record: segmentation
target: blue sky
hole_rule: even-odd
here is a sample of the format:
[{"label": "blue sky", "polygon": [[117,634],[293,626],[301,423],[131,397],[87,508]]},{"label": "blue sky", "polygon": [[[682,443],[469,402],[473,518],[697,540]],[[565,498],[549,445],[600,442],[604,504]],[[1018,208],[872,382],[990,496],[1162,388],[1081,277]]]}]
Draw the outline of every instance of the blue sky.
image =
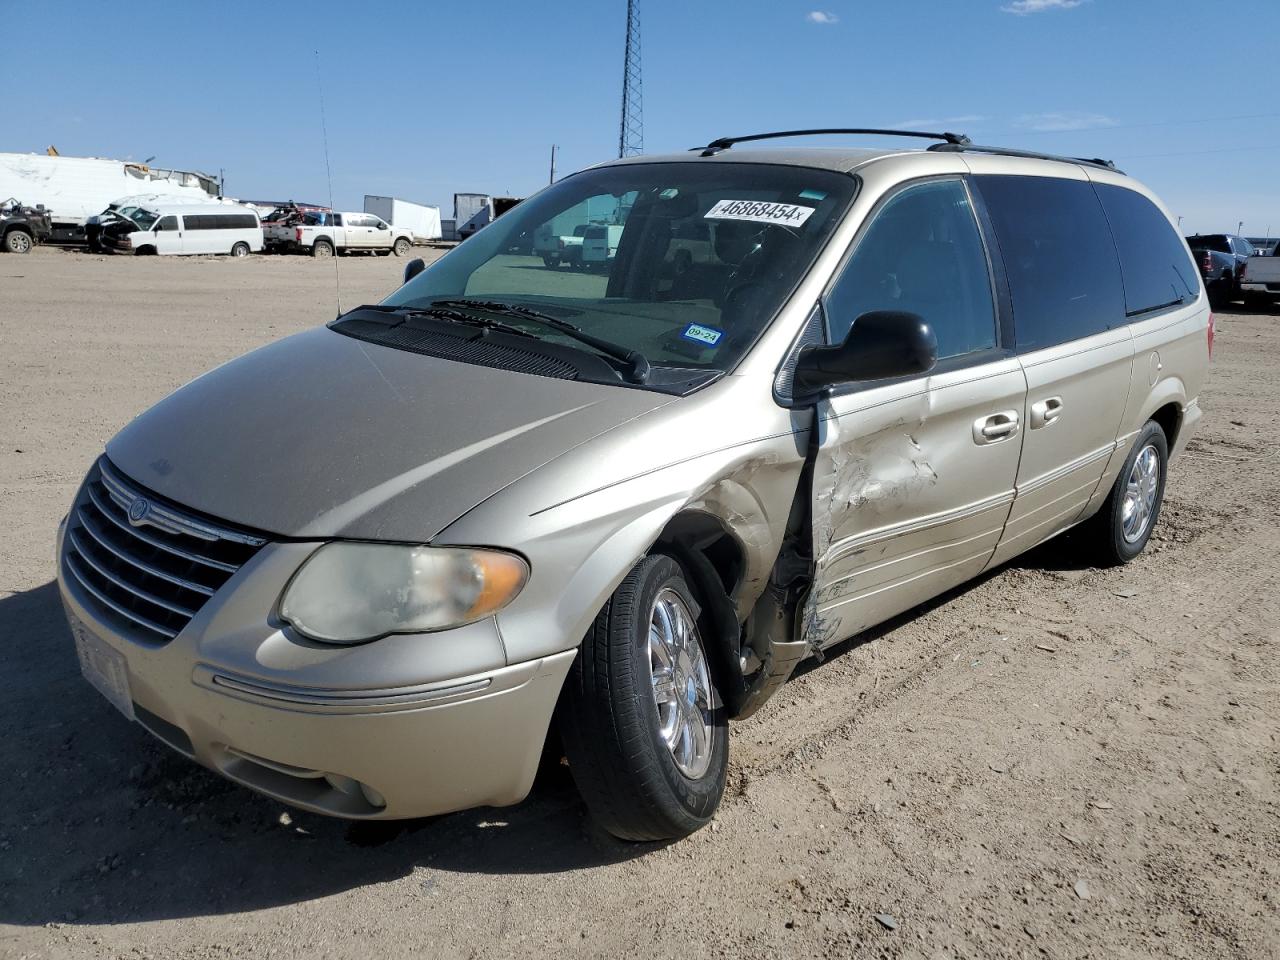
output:
[{"label": "blue sky", "polygon": [[[31,152],[54,143],[64,155],[112,156],[183,168],[225,170],[229,195],[328,201],[320,122],[323,91],[336,204],[359,208],[364,193],[391,194],[451,208],[454,191],[526,194],[546,184],[551,143],[558,143],[562,173],[617,155],[624,0],[579,0],[569,4],[508,0],[400,3],[308,2],[127,5],[0,0],[6,31],[5,75],[28,77],[20,92],[10,85],[0,150]],[[1112,159],[1157,191],[1190,232],[1232,229],[1243,219],[1246,233],[1280,232],[1280,186],[1277,181],[1280,2],[1228,4],[1197,0],[872,0],[645,0],[642,4],[645,152],[681,150],[720,135],[810,126],[900,126],[956,129],[984,142]]]}]

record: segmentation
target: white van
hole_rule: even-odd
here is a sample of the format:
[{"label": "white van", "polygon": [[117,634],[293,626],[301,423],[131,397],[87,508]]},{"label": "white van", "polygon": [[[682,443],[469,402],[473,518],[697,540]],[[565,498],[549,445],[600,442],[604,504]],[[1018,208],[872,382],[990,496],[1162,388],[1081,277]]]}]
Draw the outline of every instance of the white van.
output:
[{"label": "white van", "polygon": [[617,253],[618,246],[623,232],[623,224],[593,224],[586,228],[582,245],[581,261],[589,269],[604,269],[612,262]]},{"label": "white van", "polygon": [[140,254],[230,254],[234,256],[243,256],[263,250],[263,232],[258,215],[253,208],[239,204],[223,203],[219,204],[155,205],[140,209],[131,215],[132,223],[125,222],[108,225],[103,229],[102,244],[110,250]]}]

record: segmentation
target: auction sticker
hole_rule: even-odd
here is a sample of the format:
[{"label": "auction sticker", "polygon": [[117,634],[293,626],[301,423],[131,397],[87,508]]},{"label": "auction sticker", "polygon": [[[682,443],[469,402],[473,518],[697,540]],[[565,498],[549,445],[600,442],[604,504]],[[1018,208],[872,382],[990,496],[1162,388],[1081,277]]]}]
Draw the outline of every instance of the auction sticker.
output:
[{"label": "auction sticker", "polygon": [[708,346],[716,346],[723,335],[723,331],[712,327],[690,323],[681,333],[682,337],[697,343]]},{"label": "auction sticker", "polygon": [[800,227],[814,213],[816,208],[793,204],[746,200],[723,200],[716,203],[704,217],[709,219],[735,220],[778,224],[793,227]]}]

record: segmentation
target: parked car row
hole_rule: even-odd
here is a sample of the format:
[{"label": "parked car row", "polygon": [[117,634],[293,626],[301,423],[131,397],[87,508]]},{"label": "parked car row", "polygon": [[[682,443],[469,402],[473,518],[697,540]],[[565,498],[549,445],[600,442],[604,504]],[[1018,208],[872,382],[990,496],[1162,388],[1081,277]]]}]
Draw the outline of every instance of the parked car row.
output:
[{"label": "parked car row", "polygon": [[1198,234],[1185,238],[1193,254],[1211,300],[1219,306],[1235,301],[1270,302],[1280,291],[1280,261],[1275,256],[1280,247],[1273,247],[1269,253],[1261,250],[1245,237],[1228,234]]}]

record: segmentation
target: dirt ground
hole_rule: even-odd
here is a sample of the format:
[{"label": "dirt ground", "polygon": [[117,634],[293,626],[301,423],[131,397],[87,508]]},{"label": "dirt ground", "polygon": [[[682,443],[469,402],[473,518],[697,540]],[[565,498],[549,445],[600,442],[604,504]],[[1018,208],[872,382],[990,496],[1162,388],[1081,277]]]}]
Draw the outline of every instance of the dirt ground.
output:
[{"label": "dirt ground", "polygon": [[[564,770],[543,777],[526,803],[389,827],[354,826],[289,810],[202,771],[125,721],[81,679],[52,580],[53,533],[88,465],[128,418],[210,366],[335,314],[334,263],[299,258],[125,259],[43,249],[28,256],[0,256],[0,684],[0,771],[8,784],[0,811],[0,958],[113,958],[582,956],[1259,958],[1280,956],[1280,598],[1278,594],[1280,319],[1262,312],[1221,314],[1201,433],[1171,470],[1164,513],[1148,553],[1123,570],[1092,569],[1061,539],[838,650],[794,680],[758,716],[733,728],[731,788],[713,827],[674,845],[621,845],[592,828]],[[403,260],[339,259],[343,305],[376,300],[397,283]]]}]

